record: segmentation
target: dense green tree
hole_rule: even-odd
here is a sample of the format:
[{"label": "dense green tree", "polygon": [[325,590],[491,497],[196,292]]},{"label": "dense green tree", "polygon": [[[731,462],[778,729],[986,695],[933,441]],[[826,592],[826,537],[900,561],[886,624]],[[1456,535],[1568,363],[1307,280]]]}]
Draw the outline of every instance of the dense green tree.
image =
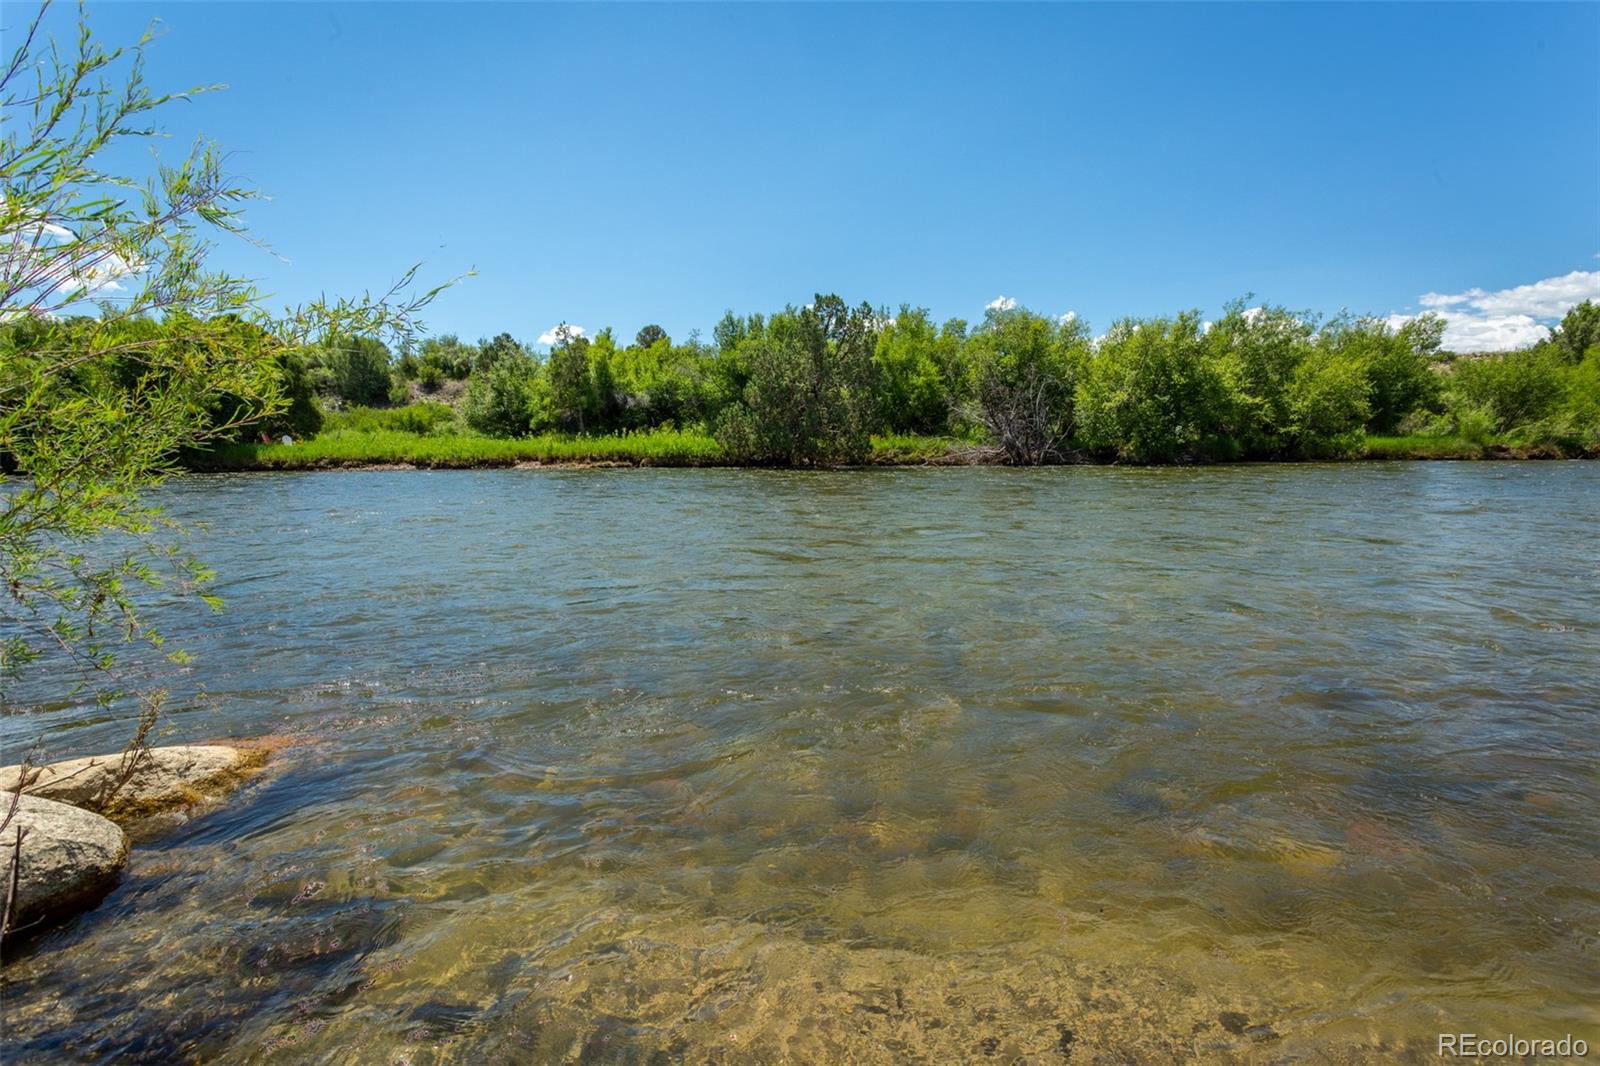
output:
[{"label": "dense green tree", "polygon": [[1440,397],[1440,378],[1436,367],[1445,322],[1438,315],[1424,314],[1395,329],[1381,319],[1340,317],[1321,331],[1317,341],[1337,357],[1359,363],[1368,383],[1369,420],[1366,428],[1372,433],[1393,434],[1407,414],[1435,407]]},{"label": "dense green tree", "polygon": [[1228,304],[1223,315],[1206,334],[1207,351],[1228,394],[1229,405],[1224,424],[1242,454],[1259,457],[1279,456],[1296,448],[1296,382],[1306,386],[1308,379],[1301,379],[1297,372],[1313,350],[1311,340],[1316,324],[1312,318],[1276,307],[1247,307],[1242,299]]},{"label": "dense green tree", "polygon": [[421,364],[434,369],[440,379],[465,380],[473,370],[479,358],[479,345],[461,340],[456,334],[446,334],[438,337],[430,338],[421,345],[418,353]]},{"label": "dense green tree", "polygon": [[1270,455],[1308,458],[1337,456],[1354,450],[1360,441],[1364,426],[1370,415],[1368,382],[1360,366],[1349,360],[1340,359],[1321,349],[1312,346],[1295,368],[1287,390],[1287,423],[1278,433]]},{"label": "dense green tree", "polygon": [[553,415],[559,427],[570,432],[583,433],[593,406],[592,382],[589,357],[590,341],[564,325],[557,328],[557,341],[552,345],[547,364],[550,398]]},{"label": "dense green tree", "polygon": [[1068,436],[1072,433],[1076,385],[1079,367],[1088,359],[1089,349],[1086,325],[1075,318],[1057,322],[1020,308],[992,311],[968,343],[973,399],[969,407],[971,420],[983,426],[1008,463],[1034,465],[1062,458]]},{"label": "dense green tree", "polygon": [[721,353],[729,353],[735,351],[747,337],[763,334],[765,328],[763,317],[757,314],[742,318],[729,309],[712,330],[716,346]]},{"label": "dense green tree", "polygon": [[1470,408],[1488,412],[1494,418],[1494,428],[1501,431],[1538,421],[1550,415],[1565,395],[1568,369],[1562,349],[1556,345],[1540,345],[1531,349],[1479,357],[1460,358],[1454,362],[1446,382],[1447,405],[1454,413]]},{"label": "dense green tree", "polygon": [[753,350],[755,343],[766,337],[768,325],[764,315],[757,313],[741,317],[729,310],[713,329],[715,358],[705,367],[703,397],[712,421],[718,421],[729,408],[742,401],[749,378],[749,370],[745,356],[746,349]]},{"label": "dense green tree", "polygon": [[590,372],[590,395],[588,403],[591,421],[590,429],[595,432],[610,432],[621,428],[628,398],[622,391],[617,380],[616,371],[619,355],[611,328],[601,329],[590,345],[588,353]]},{"label": "dense green tree", "polygon": [[675,425],[714,418],[716,413],[709,399],[712,377],[710,368],[717,354],[696,342],[676,346],[664,335],[646,347],[635,345],[615,352],[610,361],[614,385],[621,402],[620,425],[624,428],[635,429],[668,424]]},{"label": "dense green tree", "polygon": [[927,310],[902,305],[899,314],[885,324],[878,335],[874,356],[877,372],[877,423],[892,432],[939,433],[948,431],[953,399],[957,391],[952,372],[959,363],[961,339],[948,332],[942,334],[932,323]]},{"label": "dense green tree", "polygon": [[1600,304],[1593,300],[1585,300],[1568,311],[1552,334],[1551,340],[1570,363],[1578,363],[1591,348],[1600,345]]},{"label": "dense green tree", "polygon": [[[1197,313],[1116,325],[1097,342],[1072,315],[1053,321],[1019,308],[993,309],[974,331],[957,318],[935,329],[926,310],[903,305],[895,316],[846,306],[836,297],[819,297],[811,306],[775,314],[723,315],[714,332],[715,344],[675,343],[662,331],[646,327],[623,349],[608,328],[589,340],[572,331],[559,337],[533,386],[524,371],[487,382],[488,371],[503,360],[531,357],[508,333],[468,346],[449,336],[431,340],[395,367],[396,400],[441,386],[445,352],[469,351],[475,360],[472,426],[488,433],[519,434],[551,427],[574,433],[614,433],[666,426],[710,428],[738,460],[764,463],[835,464],[865,455],[865,432],[955,434],[1011,463],[1038,463],[1084,453],[1128,461],[1157,462],[1332,456],[1357,450],[1365,433],[1448,433],[1484,442],[1497,435],[1586,447],[1592,422],[1579,375],[1556,339],[1519,353],[1454,358],[1438,354],[1444,322],[1435,315],[1400,323],[1343,316],[1319,331],[1313,315],[1234,300],[1215,323],[1201,323]],[[339,396],[350,389],[324,354],[310,372],[323,391]],[[1581,344],[1586,322],[1581,306],[1567,317],[1563,336]]]},{"label": "dense green tree", "polygon": [[[1198,314],[1118,324],[1097,343],[1075,319],[1049,320],[1017,308],[992,310],[974,331],[956,318],[935,329],[927,312],[904,304],[893,317],[849,308],[827,296],[807,309],[722,317],[713,344],[675,344],[662,332],[646,328],[624,349],[608,328],[590,339],[564,335],[553,348],[539,386],[539,414],[493,417],[482,390],[475,394],[476,424],[516,434],[550,425],[569,432],[612,433],[666,426],[709,426],[738,456],[754,462],[840,463],[861,447],[821,445],[820,423],[878,428],[891,433],[957,434],[1013,464],[1051,461],[1079,451],[1140,462],[1331,456],[1355,451],[1365,432],[1449,432],[1479,440],[1513,432],[1525,441],[1545,436],[1568,445],[1588,439],[1582,396],[1563,349],[1553,339],[1522,353],[1456,358],[1453,363],[1438,355],[1443,322],[1434,315],[1395,325],[1381,320],[1340,317],[1320,331],[1312,315],[1234,300],[1215,323],[1200,324]],[[861,373],[840,373],[839,341],[853,320],[872,342],[869,363]],[[526,349],[504,334],[476,345],[481,376],[501,358],[526,355]],[[409,372],[426,392],[438,384],[427,362]],[[815,317],[824,340],[817,347],[800,327],[805,312]],[[1568,315],[1566,336],[1582,337],[1584,318]],[[421,348],[435,353],[460,347],[453,337]],[[314,368],[329,393],[338,393],[331,370]],[[820,381],[855,381],[844,393]],[[857,417],[860,396],[868,396],[865,415]]]},{"label": "dense green tree", "polygon": [[485,370],[473,374],[469,381],[462,407],[463,418],[471,429],[487,435],[505,437],[521,437],[548,424],[550,405],[548,385],[538,363],[526,355],[517,354],[500,357]]},{"label": "dense green tree", "polygon": [[319,357],[331,373],[332,391],[343,402],[350,405],[375,406],[389,402],[392,382],[389,350],[381,341],[371,337],[335,337],[324,340]]},{"label": "dense green tree", "polygon": [[1173,462],[1232,457],[1238,449],[1225,433],[1229,393],[1208,353],[1199,313],[1187,312],[1172,319],[1126,320],[1115,324],[1079,376],[1076,400],[1078,425],[1085,445],[1095,452],[1134,462]]},{"label": "dense green tree", "polygon": [[1600,450],[1600,345],[1591,345],[1580,363],[1571,369],[1567,381],[1566,394],[1553,417],[1555,432],[1584,448]]},{"label": "dense green tree", "polygon": [[[238,427],[233,431],[218,435],[222,439],[239,439],[254,432],[275,439],[285,435],[298,440],[315,436],[322,428],[324,416],[316,401],[315,384],[303,351],[273,344],[270,335],[256,325],[234,316],[231,342],[243,347],[254,346],[271,362],[277,378],[273,403],[259,396],[220,394],[210,406],[213,425]],[[172,330],[182,319],[175,318],[163,323],[162,329]]]},{"label": "dense green tree", "polygon": [[851,310],[838,296],[819,294],[811,305],[777,315],[758,331],[748,327],[735,345],[748,375],[741,399],[723,412],[717,431],[718,439],[733,457],[750,462],[793,466],[859,462],[869,454],[872,423],[875,332],[876,317],[868,304]]},{"label": "dense green tree", "polygon": [[504,358],[531,355],[527,347],[513,338],[511,334],[503,332],[490,339],[480,341],[474,350],[470,365],[473,370],[482,372]]},{"label": "dense green tree", "polygon": [[316,401],[313,381],[304,356],[297,350],[285,348],[278,351],[274,357],[279,380],[277,393],[281,405],[261,405],[253,412],[260,421],[252,421],[248,428],[257,428],[273,439],[285,434],[299,441],[313,437],[323,428],[324,416]]}]

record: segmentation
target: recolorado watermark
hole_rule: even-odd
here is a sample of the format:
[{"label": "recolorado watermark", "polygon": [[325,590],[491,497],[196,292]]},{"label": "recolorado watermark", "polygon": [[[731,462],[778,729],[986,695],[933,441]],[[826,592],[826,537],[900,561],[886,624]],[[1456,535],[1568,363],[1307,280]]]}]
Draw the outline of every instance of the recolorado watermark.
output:
[{"label": "recolorado watermark", "polygon": [[1439,1033],[1438,1038],[1438,1055],[1446,1056],[1482,1058],[1502,1057],[1555,1056],[1570,1058],[1587,1056],[1589,1047],[1586,1041],[1568,1034],[1560,1038],[1531,1038],[1512,1035],[1489,1037],[1468,1033]]}]

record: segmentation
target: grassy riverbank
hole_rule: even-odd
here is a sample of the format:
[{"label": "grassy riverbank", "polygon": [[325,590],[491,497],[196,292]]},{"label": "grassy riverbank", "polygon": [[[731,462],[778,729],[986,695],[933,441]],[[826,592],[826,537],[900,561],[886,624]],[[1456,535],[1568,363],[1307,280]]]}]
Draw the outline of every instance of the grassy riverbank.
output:
[{"label": "grassy riverbank", "polygon": [[1583,459],[1600,458],[1600,450],[1551,441],[1529,442],[1509,437],[1492,437],[1477,443],[1457,436],[1366,436],[1356,459],[1375,460]]},{"label": "grassy riverbank", "polygon": [[234,444],[186,456],[186,466],[209,471],[310,469],[373,465],[412,465],[420,467],[453,468],[510,466],[522,463],[558,464],[619,463],[632,465],[683,466],[720,465],[723,451],[709,435],[693,432],[661,430],[622,435],[575,437],[550,434],[521,438],[500,438],[472,435],[431,435],[392,430],[367,432],[338,430],[295,444]]},{"label": "grassy riverbank", "polygon": [[[693,467],[734,465],[711,435],[692,431],[661,430],[619,435],[576,437],[550,434],[513,439],[466,435],[431,435],[392,430],[364,431],[336,430],[297,444],[236,444],[187,455],[185,466],[200,471],[300,470],[394,465],[444,469],[504,467],[522,464]],[[1351,460],[1460,460],[1580,457],[1551,445],[1526,446],[1494,438],[1478,444],[1458,437],[1368,436],[1351,456]],[[953,438],[911,435],[874,436],[868,462],[873,465],[920,465],[977,462],[967,445]]]},{"label": "grassy riverbank", "polygon": [[[337,431],[291,445],[240,443],[185,456],[186,467],[207,472],[316,469],[395,465],[445,469],[506,467],[527,464],[554,465],[619,465],[675,467],[733,466],[713,437],[700,432],[663,430],[617,435],[575,437],[551,434],[513,439],[465,435],[434,436],[391,430],[369,432]],[[872,438],[871,464],[912,465],[955,461],[953,439],[938,437],[897,435]]]}]

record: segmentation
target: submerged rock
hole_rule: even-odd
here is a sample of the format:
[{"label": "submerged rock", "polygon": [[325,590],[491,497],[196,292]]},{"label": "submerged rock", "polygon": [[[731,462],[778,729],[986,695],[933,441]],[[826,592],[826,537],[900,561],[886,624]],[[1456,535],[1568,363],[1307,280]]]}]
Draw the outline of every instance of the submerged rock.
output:
[{"label": "submerged rock", "polygon": [[[138,818],[187,805],[233,786],[245,772],[259,765],[266,758],[262,752],[222,745],[200,745],[150,748],[133,755],[102,755],[69,760],[29,769],[25,794],[70,804],[116,819]],[[19,766],[0,768],[0,794],[17,791]]]},{"label": "submerged rock", "polygon": [[[51,917],[62,916],[95,904],[113,885],[127,857],[128,843],[124,830],[103,816],[60,802],[29,795],[15,797],[16,812],[0,834],[0,885],[11,887],[14,864],[16,890],[8,930],[17,930]],[[6,796],[0,812],[9,811],[14,797]]]}]

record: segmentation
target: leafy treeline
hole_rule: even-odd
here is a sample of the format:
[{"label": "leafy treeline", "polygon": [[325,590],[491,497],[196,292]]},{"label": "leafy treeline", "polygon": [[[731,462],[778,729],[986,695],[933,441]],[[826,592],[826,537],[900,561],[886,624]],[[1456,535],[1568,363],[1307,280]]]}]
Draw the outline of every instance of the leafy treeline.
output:
[{"label": "leafy treeline", "polygon": [[[166,406],[182,410],[192,426],[185,434],[163,433],[180,444],[232,439],[246,432],[312,436],[323,426],[321,403],[341,394],[331,387],[320,396],[306,353],[322,351],[289,344],[236,313],[202,318],[183,310],[157,318],[138,316],[46,318],[21,316],[0,328],[0,381],[9,386],[43,377],[35,404],[40,412],[36,420],[58,430],[64,419],[94,418],[106,423],[97,433],[130,433],[154,424],[167,415]],[[7,425],[18,431],[15,452],[28,453],[42,433]],[[371,340],[381,359],[385,390],[389,379],[387,347]]]},{"label": "leafy treeline", "polygon": [[[1590,301],[1572,309],[1547,341],[1521,351],[1461,357],[1441,351],[1443,320],[1426,314],[1396,328],[1379,319],[1344,316],[1324,323],[1307,314],[1236,300],[1214,324],[1189,311],[1172,317],[1118,321],[1099,338],[1072,315],[1057,320],[1017,308],[991,310],[974,326],[957,318],[937,325],[925,310],[903,306],[896,315],[822,295],[769,315],[725,315],[709,340],[676,342],[657,326],[647,326],[625,345],[608,329],[591,338],[563,329],[545,356],[505,333],[473,344],[451,335],[429,338],[396,356],[370,338],[329,338],[310,348],[270,356],[290,406],[260,413],[249,433],[313,437],[323,423],[319,404],[347,409],[399,407],[372,427],[436,436],[466,433],[505,439],[552,433],[586,436],[682,429],[711,433],[729,461],[770,465],[843,465],[867,459],[873,434],[947,436],[978,457],[1018,464],[1087,460],[1151,463],[1331,457],[1356,453],[1367,435],[1410,435],[1550,445],[1569,452],[1600,448],[1600,307]],[[232,396],[213,400],[219,420],[250,421]],[[5,344],[26,347],[28,329],[56,328],[34,323],[10,328]],[[114,366],[90,367],[104,388],[125,385]],[[164,326],[142,321],[122,328],[159,332]],[[234,333],[248,344],[248,326]]]},{"label": "leafy treeline", "polygon": [[1212,325],[1193,312],[1166,318],[1121,321],[1097,339],[1080,319],[1050,319],[1021,308],[990,311],[976,327],[957,319],[936,325],[925,310],[907,307],[892,315],[829,296],[770,315],[724,316],[708,344],[696,338],[677,344],[657,326],[647,326],[626,346],[608,329],[591,339],[563,331],[544,360],[506,334],[473,345],[452,337],[433,338],[394,362],[392,392],[440,393],[450,381],[466,382],[461,410],[466,427],[489,436],[521,436],[551,431],[600,434],[664,427],[704,427],[738,461],[792,465],[857,462],[866,457],[872,433],[952,435],[1011,463],[1034,463],[1078,457],[1146,462],[1335,456],[1353,451],[1365,434],[1423,433],[1481,439],[1509,433],[1587,448],[1600,442],[1595,359],[1583,355],[1600,340],[1600,308],[1590,302],[1573,309],[1548,341],[1525,351],[1456,359],[1440,351],[1442,320],[1426,315],[1394,329],[1378,319],[1343,317],[1324,324],[1309,315],[1236,302]]}]

